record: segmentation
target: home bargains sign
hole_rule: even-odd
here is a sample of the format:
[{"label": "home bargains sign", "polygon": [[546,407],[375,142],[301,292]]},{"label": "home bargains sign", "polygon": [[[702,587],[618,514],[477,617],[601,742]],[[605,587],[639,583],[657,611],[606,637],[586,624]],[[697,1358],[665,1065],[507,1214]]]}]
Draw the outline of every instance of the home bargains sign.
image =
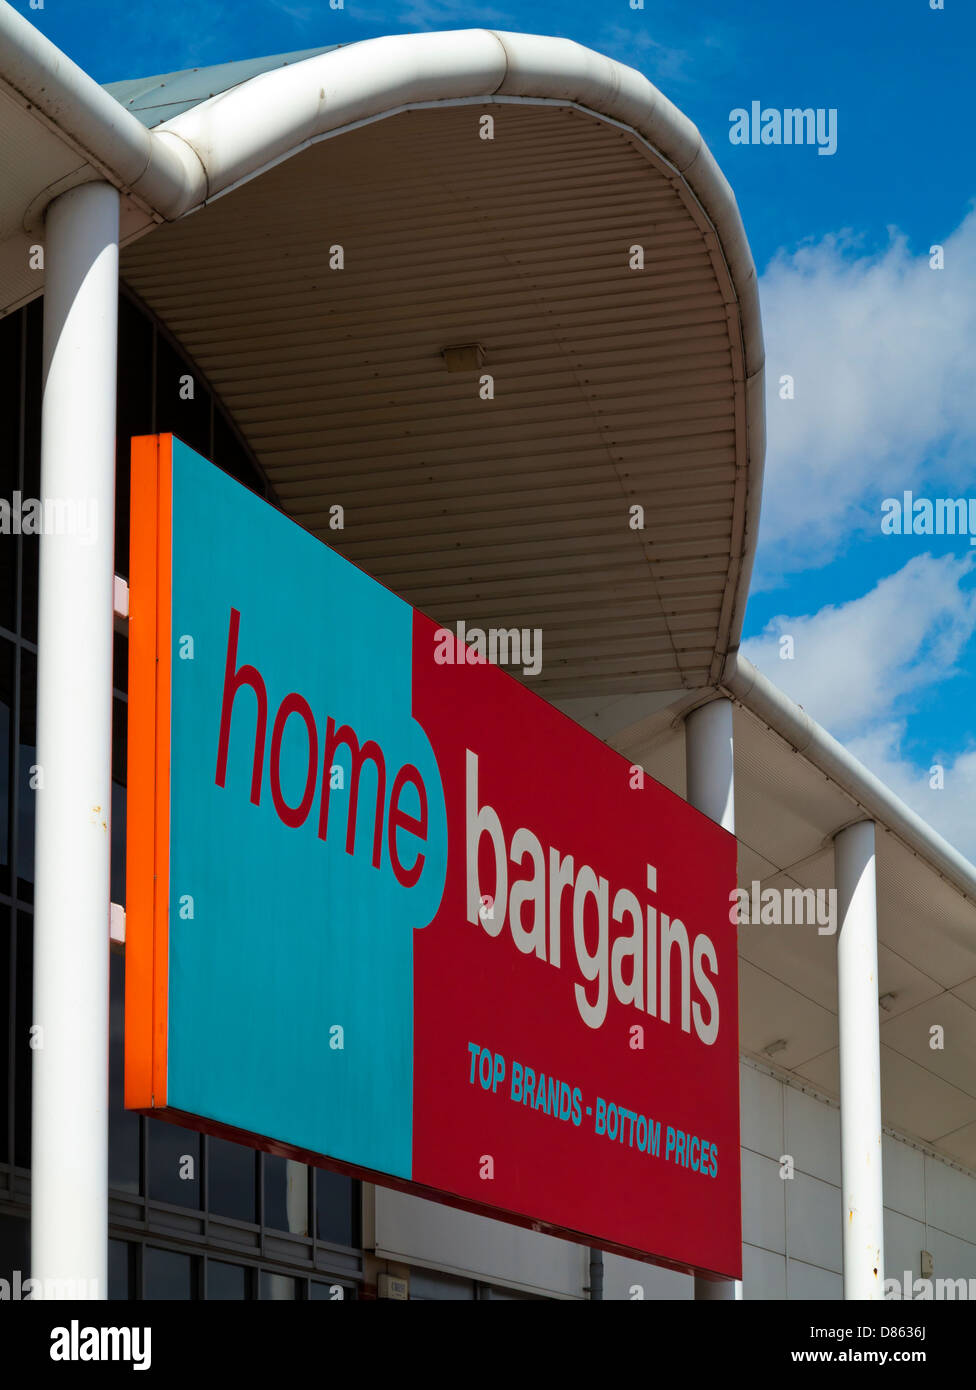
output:
[{"label": "home bargains sign", "polygon": [[687,1269],[740,1275],[736,941],[728,906],[735,883],[735,839],[666,789],[633,773],[624,759],[178,441],[162,436],[133,441],[126,1038],[126,1105],[524,1224]]}]

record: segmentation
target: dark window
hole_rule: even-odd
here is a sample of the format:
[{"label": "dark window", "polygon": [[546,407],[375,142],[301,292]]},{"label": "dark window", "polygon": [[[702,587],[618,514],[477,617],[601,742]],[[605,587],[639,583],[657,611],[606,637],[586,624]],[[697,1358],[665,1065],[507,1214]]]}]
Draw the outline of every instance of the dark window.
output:
[{"label": "dark window", "polygon": [[120,1240],[110,1239],[108,1243],[108,1299],[113,1300],[129,1300],[134,1298],[134,1247],[128,1243]]},{"label": "dark window", "polygon": [[[14,645],[0,638],[0,891],[10,893],[10,832],[13,818],[11,769],[13,756],[13,731],[15,651]],[[4,548],[7,538],[0,537],[0,551]]]},{"label": "dark window", "polygon": [[256,1156],[253,1149],[212,1136],[208,1142],[208,1185],[210,1209],[214,1214],[252,1223],[256,1221]]},{"label": "dark window", "polygon": [[140,1189],[140,1116],[124,1109],[123,1062],[124,971],[122,955],[113,953],[110,962],[110,1008],[109,1175],[110,1187],[137,1194]]},{"label": "dark window", "polygon": [[260,1296],[262,1300],[295,1300],[299,1298],[297,1278],[261,1270],[260,1279]]},{"label": "dark window", "polygon": [[118,698],[113,704],[113,729],[111,733],[111,901],[125,904],[125,741],[128,731],[128,705]]},{"label": "dark window", "polygon": [[358,1245],[359,1183],[348,1177],[320,1168],[315,1170],[316,1229],[317,1239],[344,1246]]},{"label": "dark window", "polygon": [[213,1301],[241,1301],[247,1299],[248,1276],[249,1272],[245,1267],[210,1259],[207,1263],[207,1299]]},{"label": "dark window", "polygon": [[308,1169],[304,1164],[270,1154],[264,1154],[264,1224],[275,1229],[303,1236],[308,1235]]},{"label": "dark window", "polygon": [[232,427],[220,409],[214,411],[214,440],[212,461],[248,487],[262,496],[266,495],[264,483],[254,466]]},{"label": "dark window", "polygon": [[20,1272],[22,1282],[29,1277],[30,1232],[28,1218],[0,1215],[0,1277],[12,1284],[15,1271]]},{"label": "dark window", "polygon": [[190,1255],[148,1246],[144,1249],[144,1296],[146,1300],[189,1300],[195,1297],[194,1261]]},{"label": "dark window", "polygon": [[[10,1077],[9,1070],[12,1051],[15,1010],[11,1009],[5,1015],[0,1009],[0,1163],[10,1163],[9,1144],[10,1139],[8,1121],[10,1094]],[[11,923],[14,915],[8,906],[0,906],[0,999],[5,1010],[10,999],[10,984]]]},{"label": "dark window", "polygon": [[162,333],[157,332],[156,433],[173,433],[200,454],[209,457],[211,445],[211,397],[199,373],[184,360]]},{"label": "dark window", "polygon": [[[43,324],[42,301],[38,298],[26,308],[26,354],[24,420],[24,465],[22,490],[24,497],[41,497],[40,472],[40,434],[42,379],[42,330]],[[22,590],[21,634],[34,643],[37,639],[37,612],[39,539],[35,536],[21,538],[21,551],[23,567]]]},{"label": "dark window", "polygon": [[[115,690],[123,693],[127,691],[128,661],[129,652],[127,639],[116,631],[113,640],[113,686]],[[124,782],[124,772],[126,753],[124,738],[118,751],[113,743],[113,776]],[[118,776],[121,769],[122,775]]]},{"label": "dark window", "polygon": [[17,824],[17,860],[18,894],[23,901],[33,902],[35,803],[35,793],[42,771],[36,765],[36,655],[25,649],[21,649],[19,757]]},{"label": "dark window", "polygon": [[[0,321],[0,497],[11,505],[14,491],[18,490],[20,481],[21,350],[23,323],[21,315],[10,315]],[[16,571],[18,541],[12,534],[5,534],[0,537],[0,624],[10,630],[15,629]]]},{"label": "dark window", "polygon": [[200,1156],[201,1142],[199,1134],[162,1120],[149,1118],[147,1122],[147,1131],[149,1150],[149,1195],[152,1200],[194,1209],[199,1209],[201,1192],[200,1171]]},{"label": "dark window", "polygon": [[33,1052],[31,1048],[33,958],[33,917],[26,913],[18,913],[17,917],[16,938],[16,991],[14,1057],[15,1064],[14,1151],[14,1164],[26,1169],[30,1166],[31,1088],[31,1067]]},{"label": "dark window", "polygon": [[132,301],[122,294],[119,303],[119,319],[116,478],[116,572],[128,579],[129,571],[130,440],[134,436],[153,433],[153,411],[152,366],[154,329],[152,323]]}]

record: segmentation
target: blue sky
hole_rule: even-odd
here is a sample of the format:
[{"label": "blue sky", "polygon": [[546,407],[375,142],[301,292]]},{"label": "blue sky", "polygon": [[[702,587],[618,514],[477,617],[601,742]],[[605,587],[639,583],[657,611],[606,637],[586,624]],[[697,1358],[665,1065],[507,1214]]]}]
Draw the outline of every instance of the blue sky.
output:
[{"label": "blue sky", "polygon": [[[788,6],[773,0],[656,0],[536,5],[519,0],[348,0],[336,11],[324,0],[169,0],[163,5],[142,0],[45,0],[41,11],[19,0],[14,5],[84,69],[103,82],[397,32],[485,26],[569,37],[639,68],[698,124],[736,193],[760,275],[769,390],[767,470],[759,553],[746,622],[746,649],[751,658],[972,859],[976,859],[976,553],[965,537],[880,534],[881,501],[909,489],[929,498],[976,496],[976,168],[972,154],[972,55],[976,48],[976,20],[970,0],[945,0],[941,12],[925,0],[827,0]],[[837,110],[837,152],[823,157],[813,147],[730,144],[730,112],[756,100],[765,108],[811,107]],[[945,269],[930,269],[929,247],[945,246]],[[794,400],[779,399],[781,375],[794,376]],[[781,660],[779,637],[794,637],[794,660]],[[929,768],[944,767],[945,787],[930,788]]]}]

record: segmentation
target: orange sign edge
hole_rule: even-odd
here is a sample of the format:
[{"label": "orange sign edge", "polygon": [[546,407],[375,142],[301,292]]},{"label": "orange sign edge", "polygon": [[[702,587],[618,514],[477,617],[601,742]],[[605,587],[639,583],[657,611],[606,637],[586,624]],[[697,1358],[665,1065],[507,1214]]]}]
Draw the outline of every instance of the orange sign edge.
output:
[{"label": "orange sign edge", "polygon": [[171,614],[172,548],[172,435],[141,436],[132,440],[131,492],[127,800],[124,1087],[126,1109],[159,1109],[166,1106],[169,870]]}]

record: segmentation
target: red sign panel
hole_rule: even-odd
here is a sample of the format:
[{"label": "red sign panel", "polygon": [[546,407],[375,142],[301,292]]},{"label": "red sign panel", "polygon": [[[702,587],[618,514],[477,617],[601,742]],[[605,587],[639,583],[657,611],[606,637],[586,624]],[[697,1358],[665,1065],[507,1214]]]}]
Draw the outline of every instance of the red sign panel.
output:
[{"label": "red sign panel", "polygon": [[651,1254],[678,1267],[741,1276],[736,932],[728,917],[736,876],[735,839],[491,664],[444,663],[435,625],[417,613],[414,622],[413,714],[432,738],[448,810],[448,870],[442,903],[432,925],[415,935],[414,1180],[625,1252]]}]

